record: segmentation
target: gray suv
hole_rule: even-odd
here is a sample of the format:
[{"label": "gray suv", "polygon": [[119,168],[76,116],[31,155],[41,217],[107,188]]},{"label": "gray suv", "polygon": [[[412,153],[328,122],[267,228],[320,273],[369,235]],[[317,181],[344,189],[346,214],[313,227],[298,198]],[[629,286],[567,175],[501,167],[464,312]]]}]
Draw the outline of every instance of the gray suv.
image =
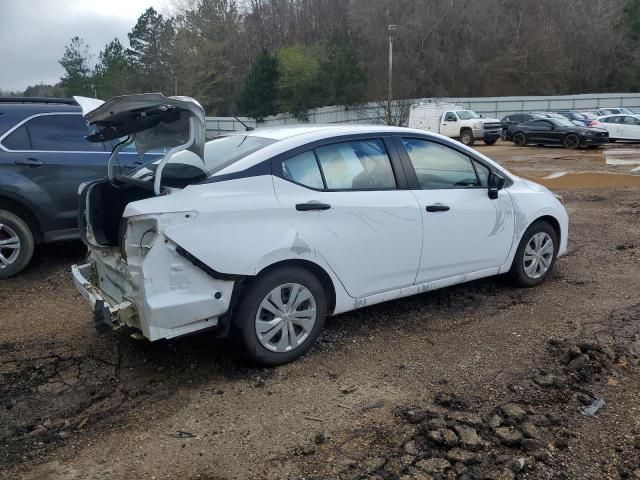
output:
[{"label": "gray suv", "polygon": [[[84,138],[90,133],[79,107],[73,99],[50,99],[42,98],[0,97],[0,279],[7,278],[23,270],[30,263],[36,244],[79,238],[77,218],[79,184],[106,176],[108,159],[113,146],[112,142],[92,143]],[[116,166],[123,173],[153,159],[154,155],[149,158],[139,158],[134,148],[118,153]]]}]

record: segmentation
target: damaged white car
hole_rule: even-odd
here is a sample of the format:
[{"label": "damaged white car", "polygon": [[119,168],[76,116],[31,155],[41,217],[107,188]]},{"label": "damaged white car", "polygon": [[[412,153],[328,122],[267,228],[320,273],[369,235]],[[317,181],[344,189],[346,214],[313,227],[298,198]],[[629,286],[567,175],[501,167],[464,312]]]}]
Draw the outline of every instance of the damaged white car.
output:
[{"label": "damaged white car", "polygon": [[550,274],[557,256],[567,252],[568,216],[559,198],[541,186],[513,175],[485,156],[443,136],[405,128],[374,126],[295,126],[236,133],[205,142],[205,116],[199,104],[190,98],[142,94],[115,98],[99,106],[88,99],[78,99],[88,123],[95,128],[94,141],[121,139],[121,147],[134,141],[141,153],[153,148],[170,148],[161,161],[146,165],[127,176],[115,176],[111,167],[107,178],[81,187],[81,230],[89,248],[88,263],[72,267],[75,283],[94,311],[96,327],[102,332],[128,325],[153,342],[211,328],[222,336],[237,332],[252,360],[265,365],[285,364],[306,352],[318,337],[326,316],[487,276],[508,273],[519,286],[535,286]]}]

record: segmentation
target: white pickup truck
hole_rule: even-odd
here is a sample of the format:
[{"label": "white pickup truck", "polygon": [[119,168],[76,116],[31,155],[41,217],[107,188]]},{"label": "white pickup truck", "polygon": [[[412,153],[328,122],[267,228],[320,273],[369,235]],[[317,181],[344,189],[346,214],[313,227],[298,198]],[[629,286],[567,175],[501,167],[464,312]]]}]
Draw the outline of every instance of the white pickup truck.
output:
[{"label": "white pickup truck", "polygon": [[441,134],[449,137],[458,139],[464,144],[470,146],[474,144],[475,140],[484,140],[485,145],[493,145],[500,138],[501,124],[499,119],[483,118],[474,111],[466,110],[459,105],[428,102],[411,105],[408,127],[425,130]]}]

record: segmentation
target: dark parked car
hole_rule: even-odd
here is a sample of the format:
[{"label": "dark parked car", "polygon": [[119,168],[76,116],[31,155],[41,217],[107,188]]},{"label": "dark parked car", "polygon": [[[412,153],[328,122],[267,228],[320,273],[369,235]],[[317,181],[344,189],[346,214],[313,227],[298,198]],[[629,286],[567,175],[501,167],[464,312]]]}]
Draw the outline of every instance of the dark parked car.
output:
[{"label": "dark parked car", "polygon": [[[73,99],[59,99],[0,97],[0,279],[9,277],[21,271],[30,261],[36,244],[79,238],[77,218],[79,184],[106,176],[108,159],[113,146],[112,142],[102,143],[91,143],[84,138],[90,133],[79,107]],[[123,173],[154,158],[141,159],[133,149],[121,152],[117,157],[117,167]]]},{"label": "dark parked car", "polygon": [[548,118],[559,118],[563,117],[559,114],[551,112],[530,112],[526,113],[516,113],[505,116],[501,121],[502,130],[501,131],[501,140],[512,140],[509,134],[509,128],[516,125],[537,119]]},{"label": "dark parked car", "polygon": [[609,135],[607,131],[599,128],[583,127],[574,124],[566,118],[549,118],[533,120],[525,123],[510,127],[510,135],[515,145],[524,146],[530,143],[544,145],[562,145],[568,148],[577,148],[582,146],[593,147],[608,143],[609,139]]},{"label": "dark parked car", "polygon": [[566,110],[557,112],[569,120],[573,123],[580,126],[592,127],[598,125],[598,120],[594,118],[590,115],[585,113],[572,110]]}]

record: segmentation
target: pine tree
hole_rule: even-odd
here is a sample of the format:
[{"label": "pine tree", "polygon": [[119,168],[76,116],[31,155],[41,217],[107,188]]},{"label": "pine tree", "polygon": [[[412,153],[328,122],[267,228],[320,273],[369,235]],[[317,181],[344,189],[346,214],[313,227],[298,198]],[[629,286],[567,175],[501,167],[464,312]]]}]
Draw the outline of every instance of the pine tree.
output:
[{"label": "pine tree", "polygon": [[260,120],[267,116],[277,113],[277,87],[279,75],[278,68],[278,62],[275,56],[265,51],[259,55],[245,79],[244,86],[238,101],[238,105],[240,112],[250,117]]}]

